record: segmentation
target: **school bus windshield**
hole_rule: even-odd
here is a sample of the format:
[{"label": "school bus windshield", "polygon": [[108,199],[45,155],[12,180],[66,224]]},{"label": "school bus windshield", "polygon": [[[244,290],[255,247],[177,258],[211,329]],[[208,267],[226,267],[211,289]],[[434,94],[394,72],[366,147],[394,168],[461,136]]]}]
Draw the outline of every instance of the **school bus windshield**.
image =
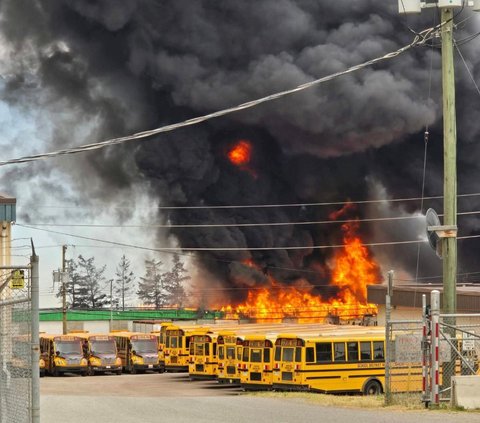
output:
[{"label": "school bus windshield", "polygon": [[116,354],[115,340],[104,340],[102,341],[91,341],[91,348],[92,354]]},{"label": "school bus windshield", "polygon": [[155,353],[155,355],[158,351],[156,339],[144,339],[140,340],[132,340],[132,349],[137,353]]},{"label": "school bus windshield", "polygon": [[56,351],[61,355],[76,354],[81,355],[83,354],[81,346],[81,343],[78,341],[69,341],[57,340],[56,343]]}]

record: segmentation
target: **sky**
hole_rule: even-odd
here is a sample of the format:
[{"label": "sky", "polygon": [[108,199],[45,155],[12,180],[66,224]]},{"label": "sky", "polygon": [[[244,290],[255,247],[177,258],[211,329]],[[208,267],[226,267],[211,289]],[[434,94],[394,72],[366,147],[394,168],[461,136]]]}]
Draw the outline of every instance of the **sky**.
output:
[{"label": "sky", "polygon": [[[76,235],[149,248],[230,246],[243,248],[247,251],[205,252],[184,256],[195,281],[205,287],[238,287],[248,282],[262,287],[267,272],[286,285],[302,280],[313,286],[328,284],[332,252],[310,248],[341,241],[340,226],[229,227],[202,229],[158,229],[151,224],[249,223],[324,220],[341,206],[324,208],[222,209],[186,209],[181,207],[332,202],[379,199],[385,202],[358,207],[357,217],[417,216],[416,220],[362,225],[360,234],[366,243],[425,239],[425,227],[420,217],[429,206],[441,211],[441,201],[392,203],[388,199],[421,197],[425,127],[430,131],[424,192],[427,197],[442,194],[442,142],[440,50],[435,46],[415,48],[396,58],[295,95],[192,127],[137,142],[93,152],[0,168],[0,190],[17,198],[17,223],[13,230],[12,253],[16,262],[28,259],[27,237],[34,240],[41,262],[41,307],[59,306],[52,288],[52,271],[61,267],[61,245],[68,245],[67,258],[94,256],[98,265],[107,265],[105,276],[110,280],[123,253],[130,259],[136,276],[143,275],[145,258],[157,257],[167,264],[171,255],[112,245],[66,235]],[[413,32],[438,23],[438,10],[425,11],[419,16],[399,16],[396,1],[346,0],[327,3],[308,0],[265,0],[243,4],[230,0],[214,4],[207,1],[101,0],[94,2],[63,0],[47,3],[18,0],[0,1],[0,116],[2,159],[56,150],[125,135],[192,118],[299,85],[394,51],[412,41]],[[478,155],[480,93],[472,81],[480,78],[479,14],[458,10],[456,36],[462,57],[456,52],[459,174],[459,193],[480,193]],[[424,241],[419,252],[415,246],[371,249],[384,272],[393,268],[405,279],[441,274],[441,263]],[[234,167],[225,154],[242,138],[252,142],[252,157],[248,167]],[[463,243],[459,248],[459,272],[477,272],[476,245]],[[461,221],[461,235],[476,235],[480,222],[475,215]],[[459,211],[480,211],[480,199],[475,197],[459,200]],[[295,254],[280,247],[305,246]],[[257,270],[244,265],[246,259],[255,262]],[[21,225],[56,224],[32,229]],[[255,251],[256,247],[273,248],[269,251]],[[119,225],[100,229],[92,225]],[[174,210],[160,209],[166,206],[180,207]]]}]

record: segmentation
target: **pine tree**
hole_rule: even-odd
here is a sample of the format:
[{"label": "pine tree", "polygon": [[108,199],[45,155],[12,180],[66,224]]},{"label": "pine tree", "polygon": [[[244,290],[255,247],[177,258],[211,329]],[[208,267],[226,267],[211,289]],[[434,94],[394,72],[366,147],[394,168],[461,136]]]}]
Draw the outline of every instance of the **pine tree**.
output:
[{"label": "pine tree", "polygon": [[76,293],[76,299],[79,307],[84,308],[99,308],[103,307],[109,303],[109,299],[105,292],[105,286],[106,280],[103,275],[105,271],[106,267],[105,265],[99,269],[95,266],[93,257],[86,259],[80,254],[78,258],[77,268],[79,276],[79,288]]},{"label": "pine tree", "polygon": [[[78,272],[78,266],[74,259],[66,260],[67,280],[65,286],[67,301],[67,308],[79,308],[78,295],[80,289],[80,276]],[[57,298],[62,298],[63,294],[63,284],[61,281],[59,284],[57,295],[56,293]]]},{"label": "pine tree", "polygon": [[173,306],[181,308],[185,305],[187,296],[183,283],[184,282],[191,279],[191,277],[186,269],[178,254],[173,254],[173,263],[172,270],[164,274],[165,287],[168,293],[168,303]]},{"label": "pine tree", "polygon": [[140,278],[137,293],[139,299],[146,305],[153,305],[157,309],[166,305],[168,296],[166,292],[165,292],[163,276],[160,272],[161,267],[163,263],[161,261],[157,261],[153,260],[145,260],[145,276]]},{"label": "pine tree", "polygon": [[116,275],[114,292],[116,299],[116,303],[120,304],[123,310],[125,310],[125,299],[128,299],[133,287],[135,279],[134,274],[130,269],[130,262],[124,254],[120,260],[120,262],[116,270]]}]

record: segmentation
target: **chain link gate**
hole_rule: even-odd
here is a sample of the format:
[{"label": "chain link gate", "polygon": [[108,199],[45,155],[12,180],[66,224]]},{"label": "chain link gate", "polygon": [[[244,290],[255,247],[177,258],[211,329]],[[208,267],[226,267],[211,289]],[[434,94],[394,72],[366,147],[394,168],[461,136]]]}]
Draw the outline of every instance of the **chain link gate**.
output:
[{"label": "chain link gate", "polygon": [[400,404],[406,404],[416,400],[420,402],[420,394],[424,388],[423,383],[424,377],[422,365],[424,359],[421,348],[422,342],[422,335],[423,329],[421,320],[389,320],[386,324],[386,344],[385,367],[385,405]]},{"label": "chain link gate", "polygon": [[32,264],[23,267],[11,266],[0,267],[0,423],[26,423],[39,421],[39,382],[38,313],[38,257],[32,256]]}]

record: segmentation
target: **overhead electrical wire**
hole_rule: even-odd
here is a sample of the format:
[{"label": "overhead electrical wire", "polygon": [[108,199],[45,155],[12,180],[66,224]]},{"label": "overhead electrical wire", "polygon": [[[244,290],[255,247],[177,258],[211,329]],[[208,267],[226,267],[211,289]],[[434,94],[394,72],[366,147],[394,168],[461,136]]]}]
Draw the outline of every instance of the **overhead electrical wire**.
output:
[{"label": "overhead electrical wire", "polygon": [[478,94],[480,95],[480,91],[479,87],[476,82],[468,65],[465,60],[463,55],[460,50],[458,44],[454,40],[455,47],[458,53],[461,58],[464,65],[466,69],[468,74],[474,85]]},{"label": "overhead electrical wire", "polygon": [[75,154],[99,149],[114,145],[122,144],[129,141],[136,141],[147,138],[158,134],[172,131],[181,128],[194,125],[222,116],[257,106],[263,103],[271,101],[315,86],[320,84],[351,73],[383,61],[394,58],[403,53],[416,46],[423,45],[432,38],[440,26],[426,29],[416,34],[411,43],[396,50],[381,56],[324,77],[299,85],[294,88],[279,92],[229,108],[173,124],[168,125],[154,129],[136,133],[132,135],[111,139],[101,142],[93,143],[75,147],[68,148],[46,153],[30,155],[8,160],[0,161],[0,166],[23,163],[66,155]]},{"label": "overhead electrical wire", "polygon": [[[39,223],[29,222],[24,224],[16,222],[19,226],[25,225],[39,227],[71,227],[94,228],[119,228],[123,229],[138,228],[204,228],[218,228],[241,227],[256,227],[310,225],[333,224],[372,222],[383,222],[403,220],[421,219],[425,219],[425,215],[418,215],[402,216],[367,218],[363,218],[340,220],[303,221],[277,222],[249,223],[217,223],[211,224],[207,223],[203,224],[116,224],[75,223]],[[480,215],[480,211],[460,212],[456,216]],[[441,217],[444,214],[437,214]]]},{"label": "overhead electrical wire", "polygon": [[[259,251],[282,250],[328,249],[337,248],[345,248],[345,244],[333,245],[315,245],[293,246],[271,247],[174,247],[154,248],[112,241],[72,234],[24,225],[17,225],[26,228],[66,236],[115,245],[143,250],[159,252],[172,252],[181,251],[185,252],[208,251]],[[425,240],[409,240],[407,241],[399,241],[385,242],[369,243],[361,244],[364,246],[379,246],[425,243]],[[468,237],[463,237],[462,239],[470,238],[476,236],[470,236]]]},{"label": "overhead electrical wire", "polygon": [[[349,200],[329,202],[301,203],[262,204],[240,205],[234,205],[176,206],[153,206],[148,210],[178,210],[213,209],[241,209],[260,208],[301,207],[330,206],[345,205],[345,203],[354,204],[367,204],[384,203],[405,202],[427,200],[440,200],[444,198],[441,194],[437,196],[419,197],[411,197],[388,199],[362,200]],[[131,206],[117,206],[113,207],[109,206],[82,206],[50,205],[35,205],[36,208],[69,209],[106,209],[113,210],[132,209],[141,210],[143,207]],[[456,198],[473,197],[480,196],[480,193],[470,193],[466,194],[458,194]],[[17,208],[21,209],[21,205]]]}]

